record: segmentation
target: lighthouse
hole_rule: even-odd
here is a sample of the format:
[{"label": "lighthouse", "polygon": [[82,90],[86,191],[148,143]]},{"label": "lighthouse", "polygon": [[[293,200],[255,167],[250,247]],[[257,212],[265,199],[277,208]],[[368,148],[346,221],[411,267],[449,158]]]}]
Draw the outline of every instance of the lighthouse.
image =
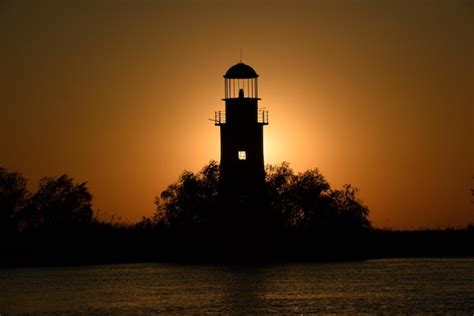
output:
[{"label": "lighthouse", "polygon": [[228,69],[224,76],[224,93],[225,111],[216,111],[214,121],[220,129],[220,192],[224,205],[225,212],[228,213],[234,223],[238,224],[240,218],[244,221],[251,219],[256,224],[263,216],[265,205],[265,195],[264,140],[263,129],[268,123],[268,111],[259,107],[258,80],[259,76],[253,68],[246,64],[239,62]]}]

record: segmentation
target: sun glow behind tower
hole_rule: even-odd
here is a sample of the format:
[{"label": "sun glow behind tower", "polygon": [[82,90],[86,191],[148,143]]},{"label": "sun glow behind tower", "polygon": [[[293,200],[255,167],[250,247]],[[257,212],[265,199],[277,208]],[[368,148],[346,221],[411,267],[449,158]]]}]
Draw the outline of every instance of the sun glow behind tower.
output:
[{"label": "sun glow behind tower", "polygon": [[87,181],[94,196],[94,208],[108,214],[116,213],[133,221],[154,212],[153,199],[184,170],[197,171],[211,159],[219,160],[219,133],[207,121],[208,115],[221,106],[225,84],[220,76],[229,64],[237,63],[240,47],[265,80],[258,84],[259,107],[270,109],[271,125],[264,129],[265,163],[289,162],[296,171],[318,167],[335,188],[348,182],[361,189],[360,195],[371,210],[371,219],[375,225],[409,228],[461,225],[474,221],[470,190],[473,186],[472,103],[472,6],[469,1],[431,1],[427,2],[373,1],[342,2],[326,1],[256,1],[249,7],[237,2],[182,1],[82,1],[73,5],[55,0],[43,1],[4,1],[0,6],[1,66],[0,164],[9,169],[23,172],[34,189],[40,177],[67,173],[80,181]]}]

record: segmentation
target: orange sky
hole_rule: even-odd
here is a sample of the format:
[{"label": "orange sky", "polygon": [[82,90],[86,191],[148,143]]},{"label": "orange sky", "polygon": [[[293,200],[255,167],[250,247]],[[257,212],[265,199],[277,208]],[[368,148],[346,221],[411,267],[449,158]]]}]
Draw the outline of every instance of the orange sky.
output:
[{"label": "orange sky", "polygon": [[0,6],[0,166],[22,172],[35,188],[40,177],[68,173],[79,181],[87,181],[94,196],[94,207],[104,214],[116,213],[132,221],[153,213],[153,199],[185,169],[197,171],[211,159],[219,160],[219,130],[209,121],[214,111],[223,109],[223,73],[239,59],[239,49],[243,48],[243,61],[253,66],[260,75],[259,88],[262,103],[270,112],[270,125],[265,128],[265,156],[267,164],[288,161],[297,172],[317,166],[335,188],[350,183],[360,188],[360,196],[371,209],[370,217],[375,226],[405,228],[461,226],[474,222],[474,206],[469,188],[474,187],[474,43],[474,6],[472,1],[150,1],[143,0],[62,1],[1,1]]}]

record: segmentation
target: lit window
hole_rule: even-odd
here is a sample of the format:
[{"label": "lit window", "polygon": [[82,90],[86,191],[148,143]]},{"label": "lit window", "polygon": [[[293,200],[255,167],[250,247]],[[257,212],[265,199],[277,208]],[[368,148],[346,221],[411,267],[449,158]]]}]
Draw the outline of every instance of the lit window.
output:
[{"label": "lit window", "polygon": [[241,160],[246,160],[246,151],[238,151],[238,159]]}]

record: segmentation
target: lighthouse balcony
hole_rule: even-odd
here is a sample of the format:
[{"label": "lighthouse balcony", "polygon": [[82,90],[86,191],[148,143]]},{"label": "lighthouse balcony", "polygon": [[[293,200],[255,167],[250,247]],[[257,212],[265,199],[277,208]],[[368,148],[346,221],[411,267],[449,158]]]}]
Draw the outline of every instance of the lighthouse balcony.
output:
[{"label": "lighthouse balcony", "polygon": [[225,125],[226,121],[226,115],[225,111],[216,111],[215,113],[214,122],[216,126]]},{"label": "lighthouse balcony", "polygon": [[259,110],[258,112],[257,121],[258,123],[263,125],[267,125],[269,124],[268,115],[268,110]]},{"label": "lighthouse balcony", "polygon": [[[216,126],[218,126],[225,125],[227,121],[226,118],[226,112],[224,111],[215,111],[215,115],[214,120],[213,120]],[[257,120],[257,124],[265,125],[269,125],[268,111],[266,110],[258,110]]]}]

